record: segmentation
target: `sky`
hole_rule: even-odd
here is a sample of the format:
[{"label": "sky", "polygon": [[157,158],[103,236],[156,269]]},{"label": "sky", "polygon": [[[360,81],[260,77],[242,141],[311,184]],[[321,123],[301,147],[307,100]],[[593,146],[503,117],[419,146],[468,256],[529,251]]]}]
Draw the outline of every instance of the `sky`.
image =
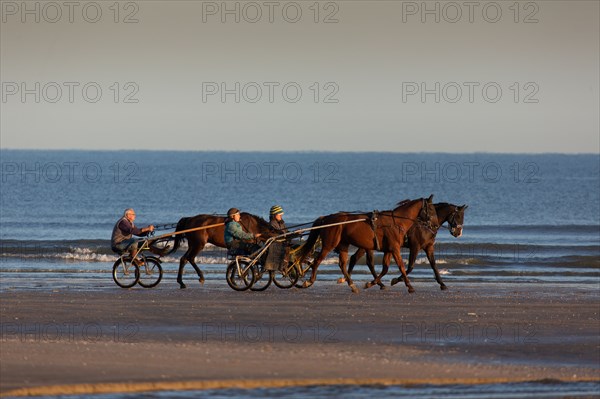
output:
[{"label": "sky", "polygon": [[600,153],[599,101],[600,1],[475,1],[471,2],[419,1],[122,1],[26,2],[1,0],[0,75],[2,86],[0,117],[0,149],[109,149],[277,151],[331,151],[572,153]]}]

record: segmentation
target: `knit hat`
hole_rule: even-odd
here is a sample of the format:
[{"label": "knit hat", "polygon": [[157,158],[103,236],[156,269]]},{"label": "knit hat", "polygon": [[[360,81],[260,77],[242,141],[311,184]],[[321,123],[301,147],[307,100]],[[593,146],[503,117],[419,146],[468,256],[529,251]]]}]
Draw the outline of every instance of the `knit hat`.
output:
[{"label": "knit hat", "polygon": [[282,207],[278,205],[275,205],[271,207],[270,212],[270,216],[274,216],[278,214],[283,214],[284,212]]}]

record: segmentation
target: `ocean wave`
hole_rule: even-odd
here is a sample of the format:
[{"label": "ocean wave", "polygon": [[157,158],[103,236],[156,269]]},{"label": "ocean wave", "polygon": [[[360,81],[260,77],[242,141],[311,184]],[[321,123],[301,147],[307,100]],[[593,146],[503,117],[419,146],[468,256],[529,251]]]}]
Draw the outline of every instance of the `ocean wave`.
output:
[{"label": "ocean wave", "polygon": [[[579,268],[595,268],[600,269],[600,259],[595,256],[569,256],[525,259],[511,258],[504,259],[495,257],[467,256],[441,256],[436,253],[436,264],[448,267],[459,266],[522,266],[546,268],[556,267]],[[0,253],[0,264],[10,262],[60,261],[65,263],[82,262],[96,263],[101,262],[114,263],[118,258],[117,254],[111,253],[98,252],[90,248],[72,248],[64,252],[34,252],[26,253],[21,251]],[[196,258],[196,262],[202,264],[227,264],[229,261],[226,256],[225,250],[220,248],[215,248],[211,250],[203,251]],[[180,258],[177,253],[160,258],[163,263],[179,264]],[[323,260],[322,265],[338,265],[338,254],[332,253]],[[429,261],[425,256],[421,256],[415,261],[415,265],[429,266]],[[379,253],[374,260],[376,265],[381,265],[383,256]],[[366,265],[366,258],[364,257],[356,264],[362,266]],[[408,261],[405,253],[404,260],[406,265]],[[392,259],[392,264],[396,263]]]},{"label": "ocean wave", "polygon": [[[436,244],[436,264],[448,266],[498,266],[522,265],[534,267],[545,267],[600,268],[599,247],[594,245],[568,245],[498,244],[486,242],[469,244],[465,243],[450,242]],[[10,262],[55,261],[67,263],[80,262],[115,262],[118,256],[111,251],[109,240],[49,240],[41,241],[3,240],[0,244],[0,263]],[[207,243],[205,248],[195,260],[203,264],[227,264],[226,250]],[[179,263],[181,257],[187,248],[187,244],[183,242],[178,252],[161,258],[164,263]],[[334,265],[338,263],[338,254],[332,251],[322,263],[326,265]],[[421,251],[415,263],[419,265],[428,265],[428,260]],[[375,264],[382,265],[383,254],[378,252],[375,256]],[[408,261],[408,251],[405,247],[402,252],[404,262]],[[363,265],[367,263],[364,255],[357,263]],[[356,249],[350,248],[349,254],[353,254]]]}]

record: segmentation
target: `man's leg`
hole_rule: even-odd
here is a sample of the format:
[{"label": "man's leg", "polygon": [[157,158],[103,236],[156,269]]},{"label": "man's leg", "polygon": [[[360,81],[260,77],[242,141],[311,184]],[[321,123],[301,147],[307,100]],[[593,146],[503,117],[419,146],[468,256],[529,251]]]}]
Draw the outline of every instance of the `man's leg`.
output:
[{"label": "man's leg", "polygon": [[[130,252],[131,256],[132,255],[137,251],[137,241],[132,238],[133,239],[128,239],[121,242],[117,244],[111,249],[116,252],[121,253]],[[132,253],[132,249],[133,247],[133,251]]]},{"label": "man's leg", "polygon": [[135,255],[138,249],[138,241],[133,238],[125,240],[122,244],[126,247],[125,251],[128,251],[132,257],[132,259]]},{"label": "man's leg", "polygon": [[261,248],[261,246],[250,242],[244,242],[242,243],[241,243],[243,247],[243,250],[249,255],[257,251]]}]

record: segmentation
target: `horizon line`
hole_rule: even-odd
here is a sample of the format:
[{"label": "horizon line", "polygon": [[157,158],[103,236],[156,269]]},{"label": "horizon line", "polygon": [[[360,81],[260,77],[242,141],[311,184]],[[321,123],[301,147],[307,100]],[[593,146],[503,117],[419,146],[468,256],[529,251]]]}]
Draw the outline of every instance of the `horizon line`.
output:
[{"label": "horizon line", "polygon": [[482,151],[455,152],[433,151],[399,151],[369,150],[365,151],[351,150],[336,151],[330,150],[224,150],[220,149],[206,150],[174,149],[101,149],[67,148],[62,149],[52,148],[4,148],[0,147],[0,151],[28,151],[39,152],[43,151],[56,152],[148,152],[165,152],[188,153],[322,153],[345,154],[357,154],[361,153],[382,154],[454,154],[458,155],[471,154],[486,154],[509,155],[600,155],[600,150],[597,152],[504,152]]}]

